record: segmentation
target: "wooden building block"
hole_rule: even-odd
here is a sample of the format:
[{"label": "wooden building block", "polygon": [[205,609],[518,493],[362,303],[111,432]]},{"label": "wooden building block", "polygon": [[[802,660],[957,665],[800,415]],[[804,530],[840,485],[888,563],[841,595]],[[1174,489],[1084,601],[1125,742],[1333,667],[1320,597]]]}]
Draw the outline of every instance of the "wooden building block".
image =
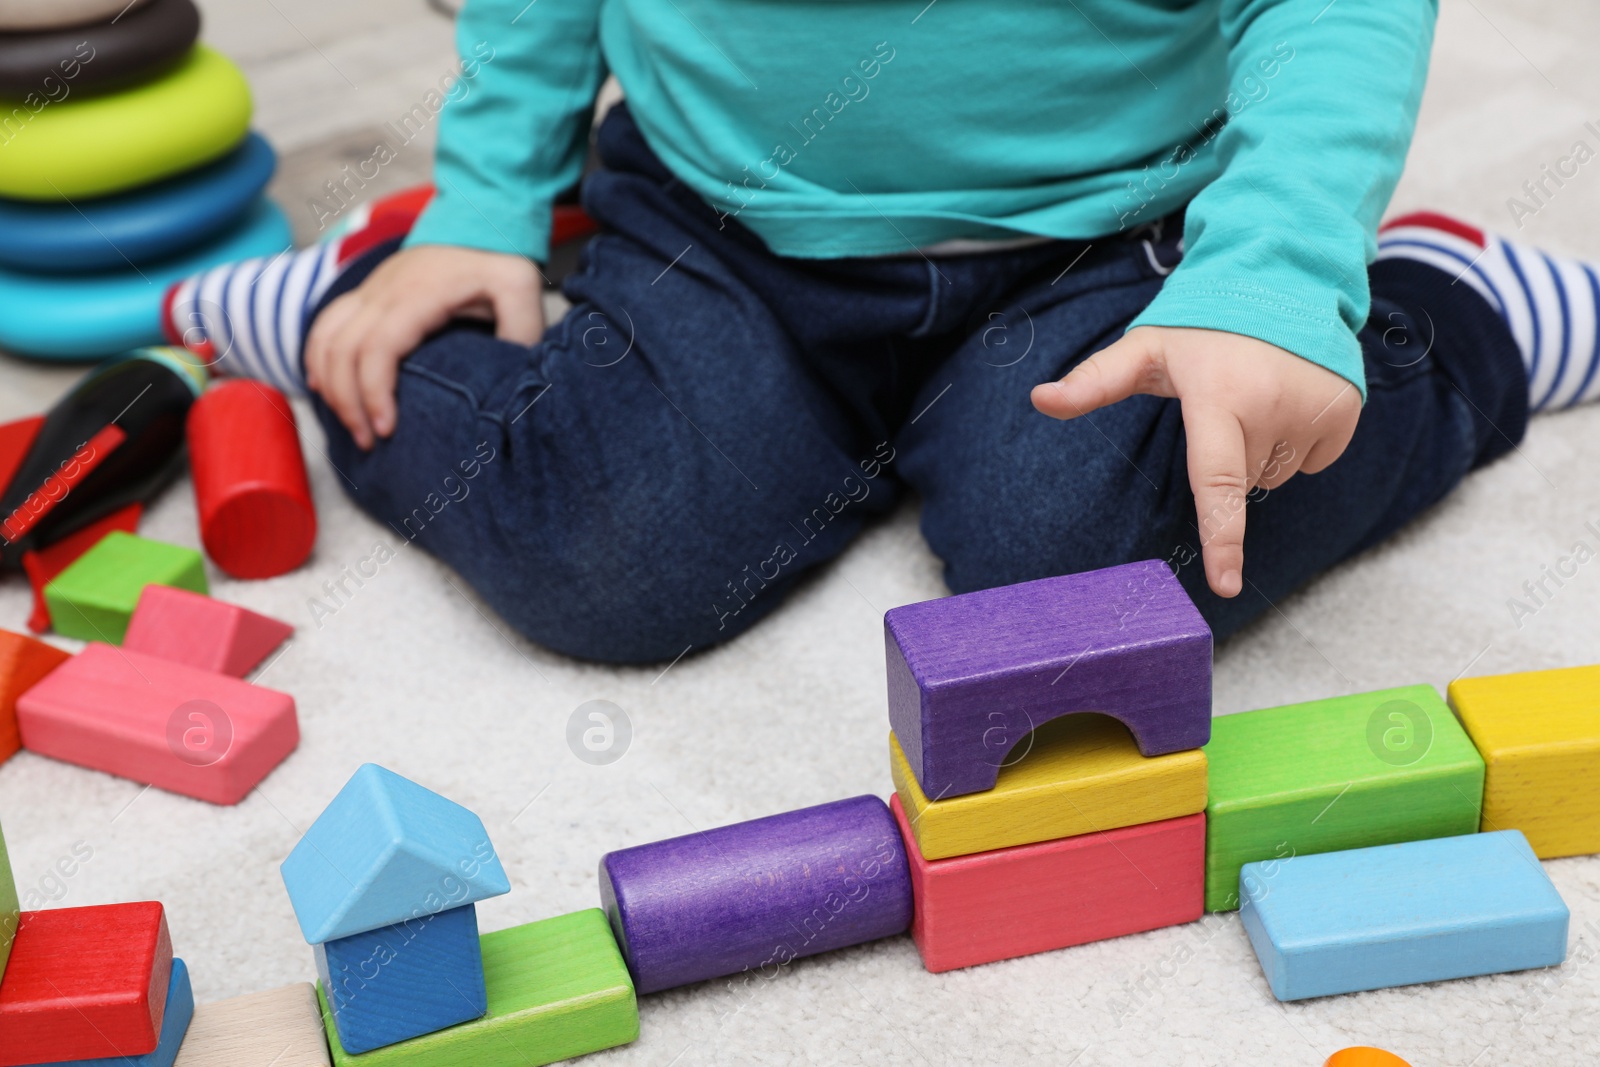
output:
[{"label": "wooden building block", "polygon": [[173,1067],[192,1021],[195,1008],[191,982],[184,960],[173,958],[158,1043],[155,1050],[145,1055],[73,1060],[59,1064],[54,1067]]},{"label": "wooden building block", "polygon": [[466,808],[374,763],[361,766],[311,826],[279,868],[307,943],[315,945],[475,903],[510,891],[510,883],[480,818]]},{"label": "wooden building block", "polygon": [[1478,828],[1484,763],[1442,700],[1430,686],[1418,685],[1218,717],[1208,746],[1209,780],[1206,908],[1215,912],[1237,908],[1239,870],[1246,863],[1473,832]]},{"label": "wooden building block", "polygon": [[201,554],[195,550],[112,530],[47,585],[45,595],[53,625],[62,635],[120,645],[143,588],[151,584],[171,585],[201,593],[209,592]]},{"label": "wooden building block", "polygon": [[344,1051],[353,1054],[363,1053],[483,1017],[487,1009],[483,967],[475,905],[468,905],[315,946],[318,975]]},{"label": "wooden building block", "polygon": [[299,983],[282,988],[198,1006],[174,1067],[330,1067],[330,1060],[316,988],[309,983]]},{"label": "wooden building block", "polygon": [[1408,1062],[1393,1054],[1381,1049],[1365,1046],[1344,1049],[1334,1053],[1325,1062],[1323,1067],[1410,1067]]},{"label": "wooden building block", "polygon": [[112,531],[119,530],[131,534],[136,532],[143,510],[142,503],[134,502],[48,545],[24,552],[21,562],[32,589],[33,609],[26,625],[33,633],[42,633],[52,628],[45,591],[52,580]]},{"label": "wooden building block", "polygon": [[602,911],[591,909],[488,934],[480,938],[489,1009],[485,1018],[361,1055],[348,1054],[341,1046],[336,1028],[328,1018],[327,1033],[337,1067],[534,1067],[631,1042],[639,1036],[638,1012],[633,986]]},{"label": "wooden building block", "polygon": [[4,976],[21,916],[18,895],[3,832],[0,826],[0,980]]},{"label": "wooden building block", "polygon": [[912,922],[913,900],[902,838],[884,802],[870,794],[608,853],[600,863],[600,888],[604,906],[638,992],[649,993],[754,968],[782,966],[793,959],[903,933]]},{"label": "wooden building block", "polygon": [[1245,865],[1241,873],[1242,921],[1275,996],[1283,1001],[1558,965],[1565,959],[1569,911],[1521,833],[1513,830],[1417,841]]},{"label": "wooden building block", "polygon": [[890,803],[907,842],[917,909],[911,932],[927,971],[941,972],[1189,922],[1201,917],[1205,826],[1203,813],[1064,839],[939,860],[927,860],[916,851],[903,807],[897,795]]},{"label": "wooden building block", "polygon": [[8,1067],[84,1059],[142,1056],[157,1050],[173,967],[172,947],[162,904],[155,902],[24,912],[0,990],[0,1067]]},{"label": "wooden building block", "polygon": [[294,570],[309,556],[316,536],[316,516],[293,410],[284,394],[260,381],[238,378],[217,383],[197,400],[188,414],[186,434],[201,537],[211,559],[231,576],[247,579],[271,578]]},{"label": "wooden building block", "polygon": [[1481,828],[1486,831],[1520,829],[1538,856],[1548,858],[1600,852],[1600,700],[1600,665],[1462,679],[1449,685],[1449,701],[1487,765]]},{"label": "wooden building block", "polygon": [[298,745],[299,733],[294,700],[287,694],[143,654],[93,643],[18,698],[17,712],[23,743],[30,751],[225,806],[238,803]]},{"label": "wooden building block", "polygon": [[16,699],[70,657],[68,653],[47,644],[19,634],[0,630],[0,764],[20,749],[21,743],[16,717]]},{"label": "wooden building block", "polygon": [[149,585],[143,590],[128,627],[122,647],[221,674],[243,678],[293,633],[293,627],[276,619],[201,594],[164,585]]},{"label": "wooden building block", "polygon": [[937,800],[991,789],[1011,748],[1045,722],[1069,713],[1091,711],[1116,717],[1130,729],[1143,755],[1152,756],[1202,747],[1211,729],[1211,632],[1167,565],[1155,560],[965,594],[891,609],[885,616],[890,724],[925,795]]},{"label": "wooden building block", "polygon": [[1031,746],[1001,769],[994,789],[930,802],[913,775],[897,739],[890,734],[891,767],[894,783],[922,856],[931,860],[971,854],[1203,812],[1207,801],[1206,759],[1202,749],[1151,757],[1141,756],[1126,726],[1106,716],[1077,713],[1048,723],[1034,731]]},{"label": "wooden building block", "polygon": [[7,488],[26,458],[45,420],[44,415],[34,415],[0,425],[0,490]]}]

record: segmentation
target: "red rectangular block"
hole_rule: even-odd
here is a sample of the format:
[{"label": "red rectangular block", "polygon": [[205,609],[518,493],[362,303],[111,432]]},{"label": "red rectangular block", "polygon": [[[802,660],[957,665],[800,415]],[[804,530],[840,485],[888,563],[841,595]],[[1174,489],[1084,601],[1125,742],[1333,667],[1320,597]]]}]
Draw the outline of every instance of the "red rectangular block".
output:
[{"label": "red rectangular block", "polygon": [[293,633],[293,627],[278,620],[199,593],[153,583],[143,589],[120,647],[210,671],[243,678]]},{"label": "red rectangular block", "polygon": [[163,907],[158,901],[23,913],[0,989],[0,1067],[147,1055],[158,1046],[172,968],[173,952]]},{"label": "red rectangular block", "polygon": [[124,777],[217,804],[231,805],[240,801],[298,745],[299,733],[294,701],[288,694],[137,652],[93,642],[17,699],[17,717],[24,747],[39,754]]},{"label": "red rectangular block", "polygon": [[1039,843],[932,861],[922,858],[897,795],[890,803],[906,843],[915,901],[912,935],[928,971],[939,972],[1012,958],[1197,920],[1203,912],[1205,817],[1203,813]]}]

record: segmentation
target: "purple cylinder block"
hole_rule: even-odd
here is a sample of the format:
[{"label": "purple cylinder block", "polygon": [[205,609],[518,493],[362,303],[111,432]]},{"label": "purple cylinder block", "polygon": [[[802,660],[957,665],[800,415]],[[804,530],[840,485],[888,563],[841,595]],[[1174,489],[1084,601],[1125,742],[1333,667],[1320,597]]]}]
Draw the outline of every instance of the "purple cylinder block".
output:
[{"label": "purple cylinder block", "polygon": [[882,800],[870,794],[609,853],[601,860],[599,872],[603,904],[639,993],[654,992],[750,969],[771,977],[793,959],[898,934],[912,923],[913,899],[905,848],[895,820]]},{"label": "purple cylinder block", "polygon": [[1038,726],[1068,713],[1091,711],[1115,717],[1128,727],[1144,756],[1201,748],[1210,737],[1212,635],[1206,623],[1166,563],[1149,561],[1019,584],[904,606],[885,613],[890,722],[923,793],[935,800],[992,789],[1011,748]]}]

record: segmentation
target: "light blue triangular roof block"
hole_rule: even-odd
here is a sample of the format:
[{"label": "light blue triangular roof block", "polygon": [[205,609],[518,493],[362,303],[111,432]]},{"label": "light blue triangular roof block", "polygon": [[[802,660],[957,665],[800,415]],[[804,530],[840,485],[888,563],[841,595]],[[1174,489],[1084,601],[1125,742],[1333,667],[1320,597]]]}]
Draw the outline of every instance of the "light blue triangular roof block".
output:
[{"label": "light blue triangular roof block", "polygon": [[509,892],[509,881],[480,818],[469,810],[397,774],[371,763],[361,766],[282,863],[280,869],[305,939],[314,945],[471,904]]}]

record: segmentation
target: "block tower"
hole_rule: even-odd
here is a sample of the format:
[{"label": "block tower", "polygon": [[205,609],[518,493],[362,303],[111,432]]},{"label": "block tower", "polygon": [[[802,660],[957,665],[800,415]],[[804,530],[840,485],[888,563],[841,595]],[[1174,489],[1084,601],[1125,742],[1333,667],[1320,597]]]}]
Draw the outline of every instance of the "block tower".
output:
[{"label": "block tower", "polygon": [[357,771],[283,862],[281,872],[305,938],[314,948],[321,989],[344,1053],[360,1054],[484,1017],[488,1007],[475,904],[510,891],[509,881],[480,818],[471,811],[391,771],[368,763]]},{"label": "block tower", "polygon": [[1211,633],[1170,570],[1157,560],[907,605],[886,614],[891,766],[897,792],[891,804],[906,842],[915,899],[913,938],[929,971],[943,971],[1191,921],[1202,915],[1207,790],[1205,746],[1211,731]]},{"label": "block tower", "polygon": [[476,902],[509,892],[509,882],[481,820],[474,813],[388,770],[371,764],[361,767],[287,857],[281,870],[303,932],[315,949],[325,1030],[333,1067],[534,1067],[630,1042],[640,1033],[635,989],[603,912],[592,908],[478,936]]}]

